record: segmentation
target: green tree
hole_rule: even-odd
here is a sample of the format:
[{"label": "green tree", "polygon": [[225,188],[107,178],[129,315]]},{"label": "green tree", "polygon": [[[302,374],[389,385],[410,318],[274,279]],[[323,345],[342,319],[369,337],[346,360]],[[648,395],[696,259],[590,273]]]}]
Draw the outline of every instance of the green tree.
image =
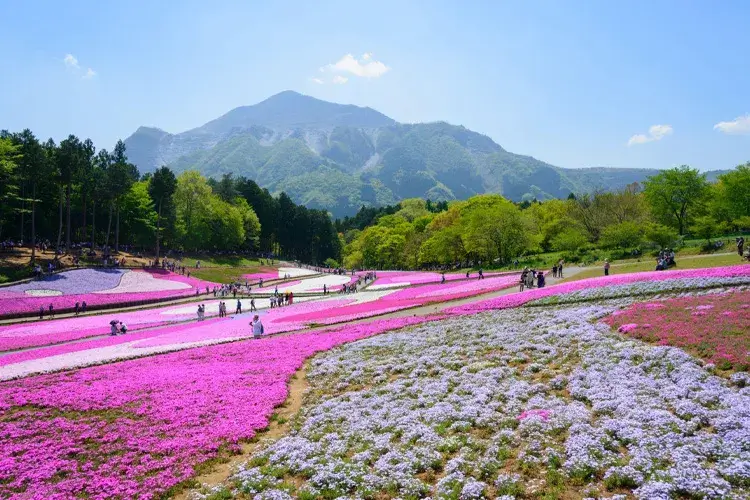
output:
[{"label": "green tree", "polygon": [[726,222],[719,222],[709,215],[705,215],[696,218],[691,228],[691,232],[698,237],[706,240],[707,246],[710,246],[713,238],[727,232],[728,228]]},{"label": "green tree", "polygon": [[605,227],[600,238],[600,244],[606,248],[619,248],[624,249],[633,248],[639,246],[643,238],[643,234],[640,225],[630,221],[626,221]]},{"label": "green tree", "polygon": [[119,252],[120,208],[123,196],[127,194],[132,186],[139,179],[139,173],[135,165],[129,163],[125,152],[126,148],[122,141],[118,140],[112,155],[112,162],[108,170],[109,183],[112,199],[112,203],[110,206],[110,224],[111,218],[112,205],[116,210],[115,241],[115,252]]},{"label": "green tree", "polygon": [[644,233],[645,240],[654,244],[660,249],[671,248],[675,246],[679,240],[679,234],[674,229],[664,225],[655,223],[651,223],[646,226]]},{"label": "green tree", "polygon": [[572,252],[588,244],[589,244],[587,235],[580,229],[573,225],[572,225],[563,229],[559,232],[551,239],[550,244],[551,249],[557,251],[563,251]]},{"label": "green tree", "polygon": [[133,184],[130,189],[121,199],[121,211],[123,215],[123,229],[131,238],[131,242],[137,245],[145,246],[153,237],[154,231],[156,227],[156,220],[157,216],[152,199],[150,198],[148,190],[149,185],[149,181],[140,181]]},{"label": "green tree", "polygon": [[478,207],[472,210],[466,216],[467,224],[462,235],[463,244],[467,252],[483,261],[498,260],[502,263],[507,263],[522,254],[531,244],[529,226],[525,224],[518,207],[501,198],[501,202],[488,207]]},{"label": "green tree", "polygon": [[649,177],[645,184],[645,194],[652,211],[657,218],[678,229],[679,235],[684,235],[696,211],[702,207],[708,190],[708,184],[705,174],[700,174],[698,170],[685,165],[665,170],[656,175]]},{"label": "green tree", "polygon": [[[84,147],[80,140],[74,135],[69,135],[66,139],[61,142],[58,148],[56,156],[59,180],[61,185],[61,193],[64,189],[64,195],[66,219],[66,251],[70,251],[71,245],[71,193],[72,187],[76,174],[81,169],[80,165],[84,161],[85,153]],[[58,248],[60,244],[62,225],[61,223],[58,238]]]},{"label": "green tree", "polygon": [[155,262],[158,266],[160,259],[160,253],[161,219],[164,207],[172,203],[172,197],[177,187],[177,180],[173,172],[168,167],[164,166],[155,171],[149,182],[148,191],[149,195],[157,208],[157,215],[155,235],[156,236],[155,255]]},{"label": "green tree", "polygon": [[0,137],[0,239],[2,239],[2,232],[5,222],[9,219],[12,212],[11,208],[17,197],[18,189],[16,173],[17,163],[21,158],[19,150],[20,146],[14,144],[10,137]]},{"label": "green tree", "polygon": [[45,153],[49,150],[50,155],[54,154],[54,142],[51,149],[44,147],[29,129],[24,129],[21,133],[13,136],[13,141],[19,148],[20,158],[18,162],[18,171],[22,182],[31,185],[31,238],[32,250],[31,261],[35,261],[36,253],[36,218],[38,198],[37,193],[39,185],[51,176],[53,168],[52,159]]},{"label": "green tree", "polygon": [[750,162],[740,165],[731,171],[719,176],[716,194],[716,203],[726,214],[731,222],[750,215]]}]

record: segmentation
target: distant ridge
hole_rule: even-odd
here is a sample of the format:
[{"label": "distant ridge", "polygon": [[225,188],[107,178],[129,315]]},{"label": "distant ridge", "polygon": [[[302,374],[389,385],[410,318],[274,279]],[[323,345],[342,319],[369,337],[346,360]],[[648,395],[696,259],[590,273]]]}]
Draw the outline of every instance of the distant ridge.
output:
[{"label": "distant ridge", "polygon": [[194,168],[208,176],[218,177],[227,173],[251,178],[272,192],[286,191],[295,201],[313,208],[324,208],[339,216],[352,214],[362,205],[392,204],[403,198],[422,197],[438,200],[463,199],[478,193],[500,193],[512,200],[560,198],[577,193],[621,188],[634,182],[641,182],[658,171],[646,169],[593,167],[582,169],[559,168],[531,157],[508,152],[487,136],[445,122],[402,124],[371,108],[332,103],[287,90],[254,105],[238,107],[200,127],[175,135],[154,127],[140,127],[125,141],[129,158],[142,171],[152,171],[162,165],[170,165],[177,173]]}]

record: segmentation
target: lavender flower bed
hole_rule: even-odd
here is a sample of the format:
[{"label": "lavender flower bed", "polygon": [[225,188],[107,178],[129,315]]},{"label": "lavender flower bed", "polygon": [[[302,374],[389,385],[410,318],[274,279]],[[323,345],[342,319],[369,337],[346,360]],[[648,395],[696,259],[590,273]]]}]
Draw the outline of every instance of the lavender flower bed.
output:
[{"label": "lavender flower bed", "polygon": [[513,309],[441,321],[351,344],[317,357],[307,375],[313,388],[291,434],[261,449],[225,485],[214,489],[215,498],[238,496],[259,498],[326,497],[373,498],[390,497],[413,498],[599,498],[625,493],[641,499],[696,498],[747,498],[750,493],[750,390],[738,376],[734,385],[710,374],[698,361],[676,348],[650,346],[613,333],[604,323],[593,323],[624,303],[612,301],[595,305]]},{"label": "lavender flower bed", "polygon": [[42,279],[0,288],[0,298],[9,298],[26,295],[33,296],[30,291],[50,290],[59,292],[63,295],[71,295],[91,293],[111,289],[117,287],[123,276],[130,271],[123,269],[77,269],[46,276]]}]

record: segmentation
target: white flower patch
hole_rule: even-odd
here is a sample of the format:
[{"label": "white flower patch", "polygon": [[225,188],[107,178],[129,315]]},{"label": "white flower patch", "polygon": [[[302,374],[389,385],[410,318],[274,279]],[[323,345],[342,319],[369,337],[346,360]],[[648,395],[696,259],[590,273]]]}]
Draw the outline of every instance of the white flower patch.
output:
[{"label": "white flower patch", "polygon": [[280,470],[298,479],[298,486],[287,486],[292,497],[320,494],[326,497],[369,498],[378,497],[467,499],[554,495],[558,483],[581,497],[616,498],[612,495],[628,489],[635,498],[747,498],[750,476],[750,397],[741,375],[731,382],[712,375],[697,361],[676,348],[650,346],[619,335],[594,320],[616,309],[623,301],[579,306],[512,309],[431,323],[349,344],[316,357],[307,375],[313,388],[292,433],[259,451],[245,470],[231,478],[236,490],[270,495],[281,489],[273,474]]},{"label": "white flower patch", "polygon": [[42,289],[30,289],[23,292],[27,295],[35,297],[40,297],[59,296],[63,295],[63,292],[58,290]]}]

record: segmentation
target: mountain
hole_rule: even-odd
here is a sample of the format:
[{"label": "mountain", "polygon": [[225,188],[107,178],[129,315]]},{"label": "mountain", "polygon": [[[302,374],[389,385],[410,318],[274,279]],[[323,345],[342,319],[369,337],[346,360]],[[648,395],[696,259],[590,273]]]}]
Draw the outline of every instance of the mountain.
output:
[{"label": "mountain", "polygon": [[246,176],[274,193],[285,191],[296,202],[312,208],[324,208],[339,216],[353,213],[363,204],[371,205],[390,204],[409,197],[426,197],[435,201],[467,198],[472,195],[489,192],[500,193],[513,200],[566,197],[570,193],[590,192],[599,189],[616,189],[654,174],[656,170],[617,168],[562,169],[530,157],[508,152],[488,137],[459,126],[444,123],[402,124],[370,108],[331,103],[286,90],[256,105],[239,107],[200,127],[174,135],[156,128],[141,127],[125,141],[129,158],[143,172],[152,171],[162,165],[169,165],[176,173],[195,168],[207,176],[219,177],[225,173]]}]

